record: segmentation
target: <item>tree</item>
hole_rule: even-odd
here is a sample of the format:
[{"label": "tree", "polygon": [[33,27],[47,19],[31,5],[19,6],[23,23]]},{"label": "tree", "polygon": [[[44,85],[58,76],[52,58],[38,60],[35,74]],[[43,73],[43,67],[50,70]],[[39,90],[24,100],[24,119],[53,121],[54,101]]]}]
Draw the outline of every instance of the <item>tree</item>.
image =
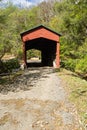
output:
[{"label": "tree", "polygon": [[48,24],[50,20],[53,16],[53,1],[49,0],[51,1],[44,1],[38,5],[38,18],[41,24],[48,25]]}]

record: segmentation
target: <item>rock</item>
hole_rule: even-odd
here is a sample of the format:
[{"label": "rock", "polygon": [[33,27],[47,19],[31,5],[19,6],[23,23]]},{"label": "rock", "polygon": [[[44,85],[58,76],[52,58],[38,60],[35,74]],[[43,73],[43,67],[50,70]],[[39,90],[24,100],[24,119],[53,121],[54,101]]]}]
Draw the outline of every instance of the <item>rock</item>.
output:
[{"label": "rock", "polygon": [[25,64],[22,64],[20,67],[21,70],[24,70],[26,68]]}]

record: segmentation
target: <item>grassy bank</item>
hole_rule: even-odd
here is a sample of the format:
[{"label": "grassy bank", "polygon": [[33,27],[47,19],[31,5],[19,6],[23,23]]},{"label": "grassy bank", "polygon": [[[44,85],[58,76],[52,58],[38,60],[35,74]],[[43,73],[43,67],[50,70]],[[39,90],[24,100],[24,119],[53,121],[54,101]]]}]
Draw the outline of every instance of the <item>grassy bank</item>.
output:
[{"label": "grassy bank", "polygon": [[60,69],[60,71],[58,73],[59,77],[62,79],[63,83],[64,86],[66,90],[69,94],[69,99],[76,105],[78,113],[80,117],[80,122],[84,129],[86,127],[87,123],[87,81],[83,79],[82,80],[79,76],[72,72],[64,69]]}]

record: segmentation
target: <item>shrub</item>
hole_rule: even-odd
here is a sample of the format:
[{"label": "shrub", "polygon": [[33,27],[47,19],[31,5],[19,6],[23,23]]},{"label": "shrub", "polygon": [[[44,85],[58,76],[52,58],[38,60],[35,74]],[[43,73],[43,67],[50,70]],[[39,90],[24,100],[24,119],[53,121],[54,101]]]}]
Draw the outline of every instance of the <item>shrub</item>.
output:
[{"label": "shrub", "polygon": [[2,72],[6,73],[4,72],[8,73],[6,72],[12,72],[13,69],[16,69],[20,67],[19,61],[16,59],[13,59],[9,60],[5,62],[1,62],[0,67],[0,73],[4,73]]},{"label": "shrub", "polygon": [[86,56],[82,59],[78,60],[77,64],[76,65],[75,71],[79,73],[87,73],[87,56]]},{"label": "shrub", "polygon": [[22,50],[18,50],[17,53],[17,58],[19,59],[23,59],[23,51]]},{"label": "shrub", "polygon": [[0,59],[0,73],[2,73],[4,69],[4,64]]},{"label": "shrub", "polygon": [[76,67],[77,60],[71,59],[67,59],[69,60],[64,60],[61,64],[61,66],[65,68],[66,69],[73,71],[75,71],[75,67]]}]

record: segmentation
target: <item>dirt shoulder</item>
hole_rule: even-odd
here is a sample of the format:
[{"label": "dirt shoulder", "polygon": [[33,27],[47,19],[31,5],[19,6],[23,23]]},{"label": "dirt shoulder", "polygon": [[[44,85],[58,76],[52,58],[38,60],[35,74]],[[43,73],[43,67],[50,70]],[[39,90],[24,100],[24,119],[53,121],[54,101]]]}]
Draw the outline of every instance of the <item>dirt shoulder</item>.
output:
[{"label": "dirt shoulder", "polygon": [[60,71],[58,73],[59,78],[63,81],[62,82],[64,88],[67,92],[69,96],[69,100],[75,104],[77,111],[79,115],[80,119],[79,121],[81,126],[82,126],[83,130],[86,130],[87,128],[87,80],[86,80],[79,76],[75,73],[65,69],[60,69]]},{"label": "dirt shoulder", "polygon": [[[11,87],[9,84],[9,89],[6,89],[8,90],[4,91],[4,88],[3,91],[4,92],[0,94],[0,130],[26,130],[73,130],[80,130],[79,121],[78,115],[75,106],[68,101],[68,97],[67,93],[64,89],[62,85],[62,81],[55,72],[52,68],[46,68],[48,67],[44,68],[34,68],[26,70],[25,70],[24,74],[16,79],[14,83],[11,84]],[[4,93],[7,91],[7,94]],[[12,88],[15,87],[15,89]]]}]

